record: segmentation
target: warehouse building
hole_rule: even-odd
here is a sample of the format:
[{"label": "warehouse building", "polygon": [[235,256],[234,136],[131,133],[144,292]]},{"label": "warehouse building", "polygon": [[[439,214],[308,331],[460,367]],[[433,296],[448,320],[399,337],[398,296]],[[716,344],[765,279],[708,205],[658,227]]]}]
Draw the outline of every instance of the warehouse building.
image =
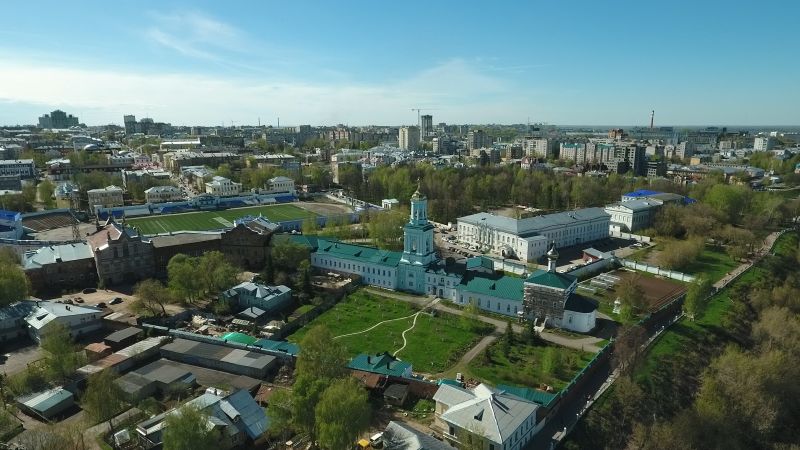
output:
[{"label": "warehouse building", "polygon": [[74,406],[75,402],[73,393],[61,387],[58,387],[44,391],[34,393],[17,398],[17,403],[22,410],[34,417],[39,417],[48,420]]},{"label": "warehouse building", "polygon": [[259,379],[265,378],[269,372],[277,367],[279,363],[276,357],[269,355],[253,352],[243,349],[231,348],[226,346],[188,340],[179,338],[161,348],[161,354],[166,358],[177,361],[223,371],[234,374],[243,375]]}]

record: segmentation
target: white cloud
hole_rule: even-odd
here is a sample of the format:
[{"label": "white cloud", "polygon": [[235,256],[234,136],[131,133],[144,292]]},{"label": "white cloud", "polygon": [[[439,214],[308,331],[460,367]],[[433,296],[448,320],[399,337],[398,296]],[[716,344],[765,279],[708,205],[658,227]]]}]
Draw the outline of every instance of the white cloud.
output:
[{"label": "white cloud", "polygon": [[0,101],[42,105],[43,112],[55,107],[82,114],[82,120],[87,123],[121,123],[122,115],[131,113],[177,124],[255,123],[259,116],[263,123],[273,123],[278,116],[283,124],[382,124],[415,123],[416,115],[409,108],[421,106],[437,107],[436,119],[456,123],[474,122],[481,117],[491,117],[493,121],[523,121],[526,115],[535,113],[526,109],[525,92],[503,80],[480,71],[461,60],[450,60],[420,72],[412,77],[383,84],[361,84],[342,82],[307,82],[278,78],[228,78],[182,73],[153,74],[44,65],[40,62],[10,62],[0,73]]}]

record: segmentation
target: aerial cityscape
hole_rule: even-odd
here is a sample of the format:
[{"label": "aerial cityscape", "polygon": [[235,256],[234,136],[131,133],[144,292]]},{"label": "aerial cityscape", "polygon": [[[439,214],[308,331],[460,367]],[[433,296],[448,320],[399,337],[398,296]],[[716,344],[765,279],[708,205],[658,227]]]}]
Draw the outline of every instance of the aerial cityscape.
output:
[{"label": "aerial cityscape", "polygon": [[15,1],[3,8],[12,19],[0,26],[0,355],[0,449],[33,450],[139,449],[190,450],[232,449],[313,450],[791,449],[800,447],[800,118],[793,27],[800,5],[787,5],[756,33],[740,33],[756,16],[744,6],[677,2],[662,6],[596,2],[467,4],[452,2],[396,4],[299,2],[295,4],[249,3],[67,5],[46,0],[35,14]]}]

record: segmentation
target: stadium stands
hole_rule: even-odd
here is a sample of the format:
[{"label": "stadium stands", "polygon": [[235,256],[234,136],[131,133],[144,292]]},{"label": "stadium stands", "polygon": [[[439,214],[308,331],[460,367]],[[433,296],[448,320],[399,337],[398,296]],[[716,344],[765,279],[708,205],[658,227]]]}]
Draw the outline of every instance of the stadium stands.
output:
[{"label": "stadium stands", "polygon": [[39,232],[64,227],[68,227],[79,222],[69,210],[55,210],[42,213],[25,214],[22,219],[23,227],[34,232]]}]

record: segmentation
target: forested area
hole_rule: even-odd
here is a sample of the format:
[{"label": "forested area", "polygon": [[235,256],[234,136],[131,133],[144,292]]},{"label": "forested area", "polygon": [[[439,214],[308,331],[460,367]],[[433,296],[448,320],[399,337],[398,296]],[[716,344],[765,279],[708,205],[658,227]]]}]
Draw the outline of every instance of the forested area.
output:
[{"label": "forested area", "polygon": [[796,448],[800,443],[800,367],[797,363],[800,352],[800,274],[796,269],[800,256],[797,233],[782,237],[776,245],[773,256],[769,256],[729,288],[716,295],[704,313],[678,323],[651,348],[649,355],[624,368],[622,375],[609,392],[595,406],[573,432],[564,448],[709,449]]}]

